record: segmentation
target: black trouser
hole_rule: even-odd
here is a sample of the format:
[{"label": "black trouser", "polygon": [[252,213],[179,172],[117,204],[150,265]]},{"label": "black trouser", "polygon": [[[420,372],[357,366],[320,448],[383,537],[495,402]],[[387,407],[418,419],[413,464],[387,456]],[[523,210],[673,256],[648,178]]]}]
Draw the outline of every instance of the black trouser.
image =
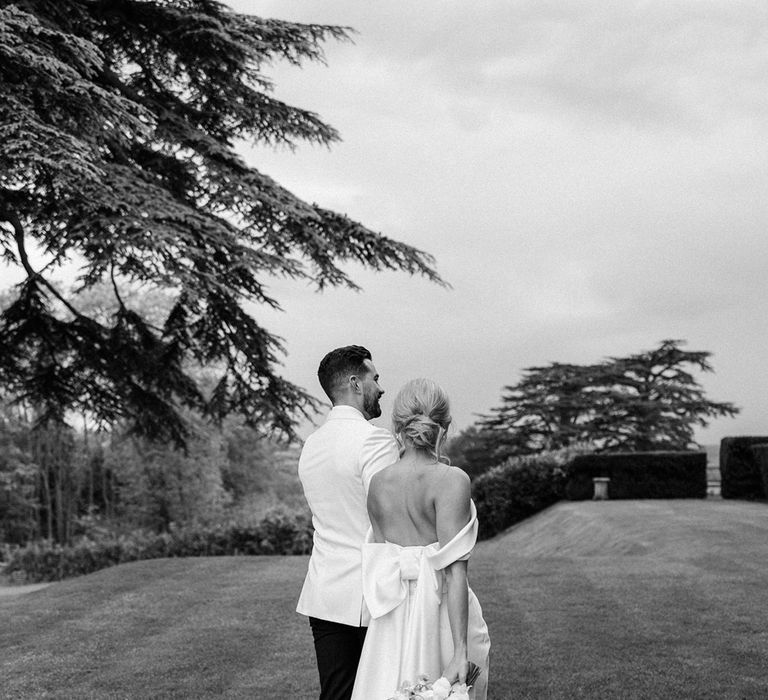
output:
[{"label": "black trouser", "polygon": [[310,617],[309,622],[313,636],[321,687],[320,700],[350,700],[358,665],[367,628],[352,626]]}]

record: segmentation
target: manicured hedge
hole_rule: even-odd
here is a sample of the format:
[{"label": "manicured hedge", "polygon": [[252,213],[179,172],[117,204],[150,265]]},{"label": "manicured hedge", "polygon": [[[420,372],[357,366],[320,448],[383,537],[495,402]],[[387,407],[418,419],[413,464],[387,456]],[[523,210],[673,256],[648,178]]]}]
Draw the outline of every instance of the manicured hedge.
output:
[{"label": "manicured hedge", "polygon": [[3,574],[31,583],[57,580],[90,573],[116,564],[146,559],[171,557],[282,554],[307,554],[311,552],[313,531],[310,517],[304,514],[295,515],[277,511],[267,515],[262,521],[254,524],[230,523],[206,527],[184,528],[173,527],[169,532],[157,534],[138,531],[122,536],[97,540],[84,538],[73,545],[64,547],[45,540],[33,543],[12,552]]},{"label": "manicured hedge", "polygon": [[477,508],[480,528],[478,537],[485,539],[563,499],[565,467],[577,452],[568,450],[527,456],[514,457],[475,478],[472,485],[472,496]]},{"label": "manicured hedge", "polygon": [[756,458],[752,449],[755,445],[768,443],[768,437],[751,437],[728,437],[721,440],[720,451],[721,492],[722,498],[730,498],[752,500],[765,499],[767,492],[762,480]]},{"label": "manicured hedge", "polygon": [[768,443],[755,445],[751,448],[754,456],[756,464],[762,480],[764,492],[768,495]]},{"label": "manicured hedge", "polygon": [[608,494],[611,499],[667,498],[705,498],[707,485],[706,472],[707,458],[705,452],[636,452],[632,453],[610,453],[579,455],[569,464],[565,488],[565,497],[571,500],[592,499],[594,491],[592,479],[596,477],[609,477]]}]

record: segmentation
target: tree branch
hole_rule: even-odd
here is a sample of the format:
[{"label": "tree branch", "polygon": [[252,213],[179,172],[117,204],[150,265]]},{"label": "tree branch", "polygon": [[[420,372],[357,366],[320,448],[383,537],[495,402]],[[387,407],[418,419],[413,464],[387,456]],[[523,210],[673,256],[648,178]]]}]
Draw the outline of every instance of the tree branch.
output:
[{"label": "tree branch", "polygon": [[0,219],[8,222],[12,225],[20,261],[29,279],[37,279],[75,316],[79,318],[85,317],[65,299],[51,283],[32,267],[25,247],[24,230],[20,220],[15,212],[5,209],[0,209]]},{"label": "tree branch", "polygon": [[110,277],[114,293],[117,301],[120,307],[124,311],[128,310],[121,297],[115,278],[114,273],[114,262],[112,262],[110,266]]}]

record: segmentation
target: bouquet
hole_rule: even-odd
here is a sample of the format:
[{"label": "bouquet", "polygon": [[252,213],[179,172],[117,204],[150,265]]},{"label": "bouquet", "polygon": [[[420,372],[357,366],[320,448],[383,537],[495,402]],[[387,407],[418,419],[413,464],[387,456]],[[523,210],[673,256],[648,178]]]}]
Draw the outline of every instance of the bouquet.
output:
[{"label": "bouquet", "polygon": [[476,664],[469,662],[469,670],[465,684],[456,683],[452,684],[443,676],[434,681],[430,682],[427,676],[421,675],[415,684],[411,684],[410,681],[404,681],[397,692],[386,700],[445,700],[449,698],[453,700],[469,700],[468,691],[479,675],[480,669]]}]

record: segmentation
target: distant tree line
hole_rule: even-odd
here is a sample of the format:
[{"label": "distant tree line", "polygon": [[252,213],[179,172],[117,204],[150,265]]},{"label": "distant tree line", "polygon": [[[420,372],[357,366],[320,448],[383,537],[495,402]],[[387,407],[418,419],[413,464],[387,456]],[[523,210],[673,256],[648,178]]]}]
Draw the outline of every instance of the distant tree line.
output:
[{"label": "distant tree line", "polygon": [[17,406],[4,405],[0,411],[0,543],[21,545],[40,538],[67,545],[82,535],[118,534],[132,530],[166,532],[172,524],[179,526],[217,522],[231,518],[252,522],[273,506],[280,505],[296,510],[302,509],[302,497],[296,474],[297,447],[271,441],[234,417],[217,426],[190,415],[185,418],[194,426],[194,435],[182,450],[170,442],[161,443],[132,435],[120,425],[110,432],[76,429],[58,424],[38,425]]}]

